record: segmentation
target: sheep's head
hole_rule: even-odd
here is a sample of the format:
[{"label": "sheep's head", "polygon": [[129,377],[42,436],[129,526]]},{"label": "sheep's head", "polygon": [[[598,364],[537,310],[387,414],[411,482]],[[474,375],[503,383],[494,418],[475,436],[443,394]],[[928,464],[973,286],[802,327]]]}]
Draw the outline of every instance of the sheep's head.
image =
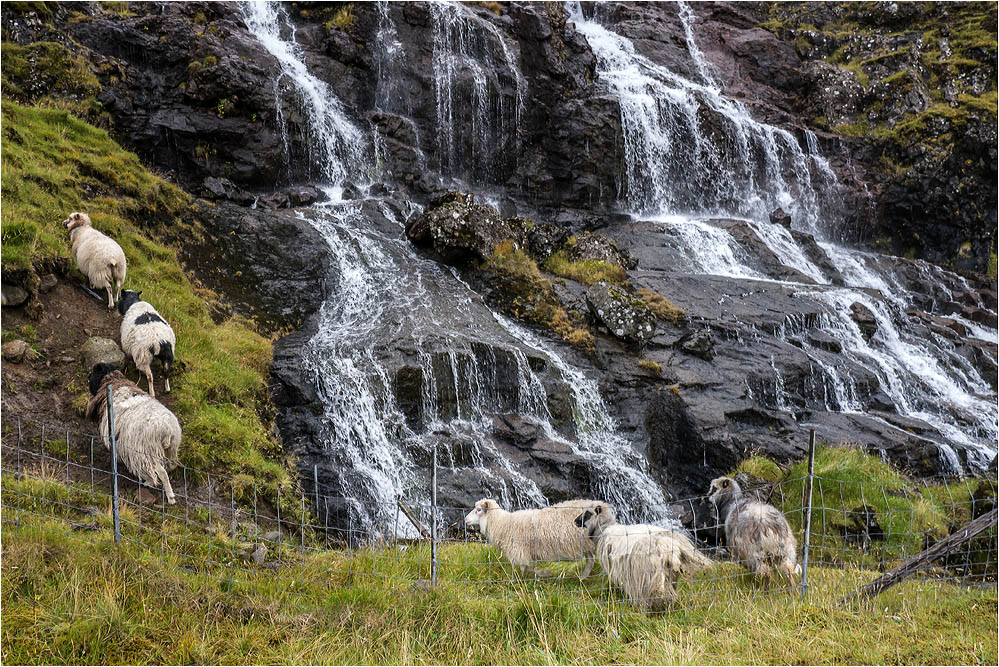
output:
[{"label": "sheep's head", "polygon": [[740,486],[735,480],[728,477],[720,477],[715,479],[710,483],[709,492],[709,499],[720,509],[733,501],[739,499],[742,495],[742,491]]},{"label": "sheep's head", "polygon": [[598,505],[584,511],[574,520],[575,525],[583,529],[587,537],[594,541],[598,540],[605,527],[616,522],[612,512],[609,507],[602,505]]},{"label": "sheep's head", "polygon": [[475,505],[471,512],[468,513],[465,518],[465,524],[466,528],[476,528],[481,532],[485,532],[489,512],[500,508],[497,502],[491,499],[481,499]]},{"label": "sheep's head", "polygon": [[108,363],[99,363],[94,365],[89,376],[89,389],[92,395],[96,395],[100,388],[105,377],[111,373],[119,370],[115,365]]},{"label": "sheep's head", "polygon": [[78,227],[91,225],[91,220],[87,214],[78,212],[72,212],[63,224],[70,231]]},{"label": "sheep's head", "polygon": [[136,303],[141,302],[141,291],[123,290],[118,300],[117,307],[120,314],[124,317],[130,307]]}]

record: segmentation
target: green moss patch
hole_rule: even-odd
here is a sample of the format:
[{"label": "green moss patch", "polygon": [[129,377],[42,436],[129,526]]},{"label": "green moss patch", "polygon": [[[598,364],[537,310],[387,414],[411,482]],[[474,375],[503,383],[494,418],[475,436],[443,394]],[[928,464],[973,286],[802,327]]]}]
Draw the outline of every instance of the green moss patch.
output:
[{"label": "green moss patch", "polygon": [[549,330],[570,344],[588,351],[594,348],[594,336],[582,323],[582,318],[576,313],[570,314],[561,304],[550,281],[543,276],[535,261],[510,241],[506,241],[497,245],[493,255],[482,267],[494,273],[492,282],[500,307],[515,318]]},{"label": "green moss patch", "polygon": [[572,261],[568,259],[563,251],[558,251],[550,256],[543,264],[546,271],[558,276],[568,278],[586,285],[591,285],[601,280],[616,284],[623,283],[626,279],[626,271],[621,267],[603,260],[588,260]]}]

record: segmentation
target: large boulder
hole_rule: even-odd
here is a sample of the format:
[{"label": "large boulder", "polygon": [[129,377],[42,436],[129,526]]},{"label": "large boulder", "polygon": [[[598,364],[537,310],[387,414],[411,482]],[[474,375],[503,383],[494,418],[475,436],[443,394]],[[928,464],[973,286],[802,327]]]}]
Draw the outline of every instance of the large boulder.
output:
[{"label": "large boulder", "polygon": [[120,368],[124,366],[125,358],[124,353],[115,341],[105,338],[94,336],[89,338],[80,349],[81,359],[84,367],[88,372],[95,364],[104,363],[112,364]]},{"label": "large boulder", "polygon": [[590,260],[603,261],[620,267],[627,270],[637,267],[637,263],[626,250],[619,248],[614,242],[604,235],[587,232],[572,237],[564,244],[562,249],[569,261],[585,261]]},{"label": "large boulder", "polygon": [[507,240],[520,241],[520,230],[501,218],[495,210],[489,207],[475,204],[473,196],[449,193],[434,201],[423,213],[407,223],[406,234],[417,246],[433,248],[447,264],[458,265],[484,261],[492,257],[497,244]]},{"label": "large boulder", "polygon": [[586,292],[585,301],[592,315],[608,329],[611,334],[620,339],[633,344],[644,345],[655,335],[657,319],[655,315],[642,299],[629,293],[621,288],[613,286],[602,279],[590,287]]}]

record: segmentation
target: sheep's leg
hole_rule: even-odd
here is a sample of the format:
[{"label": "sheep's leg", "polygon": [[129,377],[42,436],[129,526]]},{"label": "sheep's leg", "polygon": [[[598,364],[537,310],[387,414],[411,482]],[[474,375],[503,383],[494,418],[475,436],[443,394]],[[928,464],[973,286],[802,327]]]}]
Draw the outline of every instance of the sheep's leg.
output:
[{"label": "sheep's leg", "polygon": [[176,503],[174,492],[172,488],[168,474],[164,467],[160,465],[158,472],[162,485],[166,495],[167,502],[172,505]]},{"label": "sheep's leg", "polygon": [[525,564],[517,566],[521,574],[524,575],[529,576],[535,579],[554,578],[553,574],[544,570],[537,570]]},{"label": "sheep's leg", "polygon": [[594,565],[594,558],[592,555],[586,557],[585,562],[582,573],[580,575],[580,579],[585,579],[589,577]]},{"label": "sheep's leg", "polygon": [[142,369],[138,369],[146,375],[148,386],[148,392],[151,397],[155,398],[155,391],[153,377],[150,365]]},{"label": "sheep's leg", "polygon": [[112,289],[110,283],[106,283],[106,289],[108,297],[108,309],[109,311],[113,310],[114,306],[114,300],[112,294]]},{"label": "sheep's leg", "polygon": [[165,391],[169,394],[171,390],[170,387],[170,381],[169,376],[166,372],[164,373]]}]

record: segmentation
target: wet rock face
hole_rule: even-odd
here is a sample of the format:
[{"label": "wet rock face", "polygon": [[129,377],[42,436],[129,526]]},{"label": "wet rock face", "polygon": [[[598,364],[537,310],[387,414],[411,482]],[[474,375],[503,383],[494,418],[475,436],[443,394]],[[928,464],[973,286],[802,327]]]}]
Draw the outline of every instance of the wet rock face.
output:
[{"label": "wet rock face", "polygon": [[868,307],[858,302],[856,302],[850,305],[851,317],[860,327],[865,337],[869,339],[877,332],[878,326],[876,318]]},{"label": "wet rock face", "polygon": [[325,242],[308,221],[298,218],[291,212],[282,213],[251,209],[220,201],[217,205],[200,207],[207,236],[198,243],[188,239],[181,247],[186,265],[195,270],[208,287],[226,296],[232,307],[243,315],[252,318],[267,331],[299,325],[321,305],[326,295],[325,281],[329,265]]}]

